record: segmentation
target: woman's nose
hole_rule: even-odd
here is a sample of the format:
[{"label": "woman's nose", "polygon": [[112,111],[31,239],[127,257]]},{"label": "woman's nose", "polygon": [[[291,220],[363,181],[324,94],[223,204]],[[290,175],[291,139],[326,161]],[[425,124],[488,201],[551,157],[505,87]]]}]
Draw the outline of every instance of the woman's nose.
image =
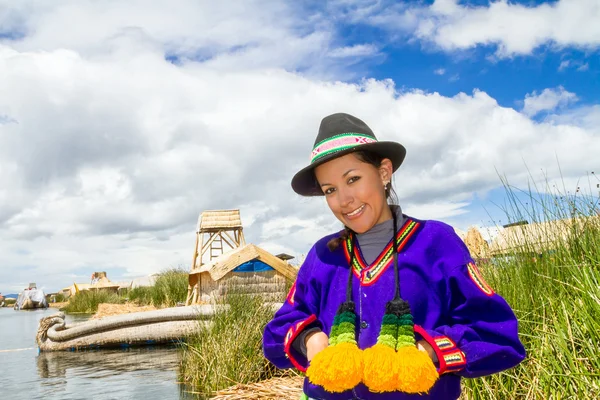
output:
[{"label": "woman's nose", "polygon": [[345,208],[352,204],[353,200],[353,196],[350,190],[346,189],[342,189],[338,190],[339,201],[342,208]]}]

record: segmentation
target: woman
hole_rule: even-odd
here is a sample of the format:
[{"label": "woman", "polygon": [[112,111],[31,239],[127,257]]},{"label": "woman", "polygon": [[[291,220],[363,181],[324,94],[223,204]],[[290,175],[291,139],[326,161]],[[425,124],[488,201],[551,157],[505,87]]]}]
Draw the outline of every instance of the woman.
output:
[{"label": "woman", "polygon": [[399,206],[387,205],[392,194],[391,177],[403,161],[406,153],[403,146],[394,142],[379,142],[369,127],[357,117],[340,113],[323,118],[313,149],[310,165],[298,172],[292,180],[292,188],[302,196],[324,196],[331,211],[344,224],[345,230],[320,239],[310,250],[286,301],[264,330],[264,355],[279,368],[295,367],[308,374],[304,384],[304,397],[312,399],[458,399],[461,377],[479,377],[511,368],[524,359],[525,351],[518,337],[517,319],[504,299],[495,293],[482,278],[466,247],[450,226],[437,221],[421,221],[404,215]]}]

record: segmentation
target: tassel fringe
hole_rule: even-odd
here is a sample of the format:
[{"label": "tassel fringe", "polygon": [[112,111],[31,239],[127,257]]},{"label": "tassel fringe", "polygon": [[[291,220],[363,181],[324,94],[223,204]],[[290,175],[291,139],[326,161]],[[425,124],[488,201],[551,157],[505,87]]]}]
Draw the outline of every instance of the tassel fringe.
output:
[{"label": "tassel fringe", "polygon": [[314,384],[322,386],[327,392],[338,393],[355,388],[362,380],[364,364],[363,359],[363,352],[358,348],[356,344],[347,342],[338,344],[329,347],[318,353],[313,359],[306,373],[310,381]]}]

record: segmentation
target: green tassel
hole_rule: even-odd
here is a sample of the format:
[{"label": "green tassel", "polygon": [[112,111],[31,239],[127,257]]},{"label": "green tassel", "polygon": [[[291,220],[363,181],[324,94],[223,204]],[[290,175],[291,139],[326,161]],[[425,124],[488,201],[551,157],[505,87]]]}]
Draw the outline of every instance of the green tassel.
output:
[{"label": "green tassel", "polygon": [[398,350],[401,348],[415,345],[414,326],[414,322],[413,317],[411,313],[409,303],[403,300],[397,300],[398,323],[397,344],[396,349]]},{"label": "green tassel", "polygon": [[357,317],[354,311],[355,306],[353,302],[345,302],[340,307],[334,319],[329,338],[329,342],[330,346],[340,343],[348,343],[357,344],[356,339],[356,321]]}]

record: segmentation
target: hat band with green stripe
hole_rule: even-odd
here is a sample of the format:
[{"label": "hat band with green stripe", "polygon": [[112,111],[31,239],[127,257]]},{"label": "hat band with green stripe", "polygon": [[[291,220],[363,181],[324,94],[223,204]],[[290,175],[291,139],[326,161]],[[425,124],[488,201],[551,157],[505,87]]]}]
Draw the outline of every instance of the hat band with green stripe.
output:
[{"label": "hat band with green stripe", "polygon": [[311,154],[311,164],[323,157],[330,154],[355,147],[363,144],[376,143],[377,141],[374,137],[357,133],[344,133],[329,138],[318,143],[314,148]]}]

